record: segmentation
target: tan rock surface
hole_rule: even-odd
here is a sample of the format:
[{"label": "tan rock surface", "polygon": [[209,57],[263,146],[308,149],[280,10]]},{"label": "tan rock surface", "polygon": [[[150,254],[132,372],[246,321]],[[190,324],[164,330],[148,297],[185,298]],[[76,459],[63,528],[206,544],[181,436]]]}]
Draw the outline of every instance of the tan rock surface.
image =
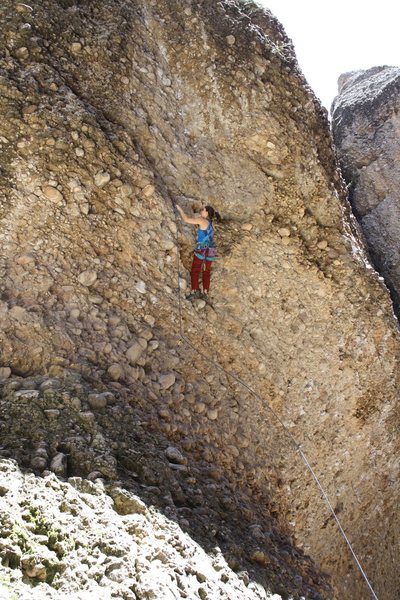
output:
[{"label": "tan rock surface", "polygon": [[[80,4],[43,2],[26,12],[5,0],[2,49],[5,61],[0,83],[1,171],[1,366],[12,368],[2,398],[4,450],[28,466],[35,457],[49,465],[58,452],[68,456],[67,474],[114,479],[122,475],[145,496],[181,518],[206,546],[218,544],[234,569],[245,563],[251,579],[276,592],[294,597],[364,600],[368,592],[317,490],[269,407],[273,408],[302,447],[317,472],[381,600],[395,600],[400,583],[396,563],[399,552],[398,413],[399,336],[390,301],[354,233],[332,149],[326,116],[305,84],[286,36],[271,15],[242,2],[141,1],[120,6],[110,2]],[[171,199],[188,209],[210,202],[226,219],[217,231],[220,256],[213,275],[211,304],[194,306],[181,299],[184,331],[202,352],[245,380],[263,399],[257,399],[179,338],[176,226]],[[194,232],[179,223],[180,278],[187,278]],[[158,451],[172,445],[186,456],[189,463],[166,467]],[[116,402],[90,409],[87,393],[114,392]],[[20,391],[39,391],[41,378],[62,381],[62,393],[45,390],[27,399]],[[332,593],[293,540],[332,576]],[[43,196],[44,185],[63,192],[58,203]],[[128,350],[142,338],[146,343],[131,361]],[[90,286],[78,282],[81,273],[97,273]],[[48,442],[48,458],[34,452]],[[175,475],[160,478],[158,464]],[[15,50],[26,47],[30,55],[19,57]],[[203,499],[213,494],[219,499],[208,505]],[[28,21],[33,29],[20,29]]]}]

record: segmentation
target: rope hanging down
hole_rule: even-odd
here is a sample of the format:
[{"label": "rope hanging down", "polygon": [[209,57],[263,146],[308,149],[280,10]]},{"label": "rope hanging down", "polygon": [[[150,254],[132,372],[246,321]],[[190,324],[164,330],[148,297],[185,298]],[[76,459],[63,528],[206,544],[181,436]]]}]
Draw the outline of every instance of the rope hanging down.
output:
[{"label": "rope hanging down", "polygon": [[179,229],[177,219],[177,213],[174,200],[171,197],[176,228],[177,273],[177,290],[178,302],[179,324],[179,334],[181,339],[185,342],[198,354],[205,360],[227,376],[234,380],[246,389],[255,397],[262,402],[277,421],[283,430],[290,443],[299,454],[305,465],[320,491],[321,495],[336,523],[340,533],[344,539],[353,558],[374,600],[379,600],[352,546],[330,501],[328,496],[309,462],[300,445],[293,436],[277,414],[262,397],[236,375],[228,371],[217,362],[210,358],[191,342],[191,341],[184,333],[183,326],[181,296],[180,293],[180,272],[179,241]]}]

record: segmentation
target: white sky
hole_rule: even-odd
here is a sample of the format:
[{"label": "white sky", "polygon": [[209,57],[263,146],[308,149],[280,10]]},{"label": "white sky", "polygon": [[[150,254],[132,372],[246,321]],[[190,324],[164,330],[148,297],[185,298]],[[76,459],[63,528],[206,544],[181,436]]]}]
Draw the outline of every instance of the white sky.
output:
[{"label": "white sky", "polygon": [[270,9],[282,24],[288,36],[293,41],[299,66],[316,95],[328,110],[334,97],[337,93],[337,79],[341,73],[383,65],[400,66],[400,0],[258,0],[259,3]]}]

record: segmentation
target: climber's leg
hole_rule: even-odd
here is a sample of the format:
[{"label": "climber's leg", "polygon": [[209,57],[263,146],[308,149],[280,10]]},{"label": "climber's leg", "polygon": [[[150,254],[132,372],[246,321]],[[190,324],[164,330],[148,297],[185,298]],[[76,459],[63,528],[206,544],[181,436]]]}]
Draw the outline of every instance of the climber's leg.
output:
[{"label": "climber's leg", "polygon": [[191,285],[192,291],[198,291],[199,289],[199,280],[200,272],[202,267],[203,261],[200,259],[195,255],[194,254],[191,270]]},{"label": "climber's leg", "polygon": [[211,274],[212,265],[212,261],[206,260],[204,262],[204,267],[202,277],[203,287],[203,291],[206,295],[207,294],[209,293]]}]

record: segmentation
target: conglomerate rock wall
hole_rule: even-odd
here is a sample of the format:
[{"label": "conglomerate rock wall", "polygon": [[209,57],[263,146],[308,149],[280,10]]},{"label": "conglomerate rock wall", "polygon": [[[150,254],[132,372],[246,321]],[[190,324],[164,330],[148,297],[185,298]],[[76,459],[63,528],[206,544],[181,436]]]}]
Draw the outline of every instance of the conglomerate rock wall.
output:
[{"label": "conglomerate rock wall", "polygon": [[[209,490],[228,489],[222,500],[227,530],[233,522],[258,569],[254,576],[278,586],[278,572],[288,580],[286,591],[294,596],[363,599],[369,594],[318,491],[288,436],[270,412],[272,407],[315,468],[381,600],[395,600],[400,583],[398,572],[398,376],[399,334],[388,295],[368,263],[353,226],[336,166],[326,117],[298,69],[290,42],[273,16],[244,2],[142,0],[126,2],[46,1],[30,6],[6,0],[0,9],[2,21],[0,100],[1,138],[1,372],[6,381],[2,406],[4,450],[40,472],[57,458],[70,463],[61,474],[112,477],[122,468],[131,478],[140,477],[156,496],[190,525],[197,522],[195,485],[207,496]],[[213,273],[211,304],[178,302],[177,289],[184,291],[194,233],[175,220],[173,200],[188,210],[210,203],[225,217],[217,231],[219,259]],[[157,487],[157,475],[136,473],[140,461],[133,447],[137,426],[143,444],[174,444],[178,466],[194,469],[188,481]],[[279,553],[268,555],[266,543],[279,543],[277,524],[274,536],[253,522],[270,517],[332,576],[333,593],[309,568],[300,569],[306,559],[282,537]],[[257,391],[256,397],[209,361],[209,357]],[[94,388],[84,401],[76,392],[75,376]],[[51,396],[52,378],[73,391]],[[199,349],[198,353],[180,339],[180,313],[184,332]],[[14,430],[25,440],[21,450],[13,436]],[[98,418],[105,433],[95,433]],[[228,535],[215,538],[223,547]],[[87,451],[80,437],[84,429]]]},{"label": "conglomerate rock wall", "polygon": [[350,189],[350,197],[356,216],[359,221],[367,243],[374,265],[382,275],[391,292],[397,314],[400,308],[400,250],[398,241],[400,232],[400,196],[399,192],[400,170],[400,121],[399,117],[400,97],[400,67],[383,66],[341,75],[339,82],[339,93],[332,106],[332,122],[333,134],[343,172]]}]

